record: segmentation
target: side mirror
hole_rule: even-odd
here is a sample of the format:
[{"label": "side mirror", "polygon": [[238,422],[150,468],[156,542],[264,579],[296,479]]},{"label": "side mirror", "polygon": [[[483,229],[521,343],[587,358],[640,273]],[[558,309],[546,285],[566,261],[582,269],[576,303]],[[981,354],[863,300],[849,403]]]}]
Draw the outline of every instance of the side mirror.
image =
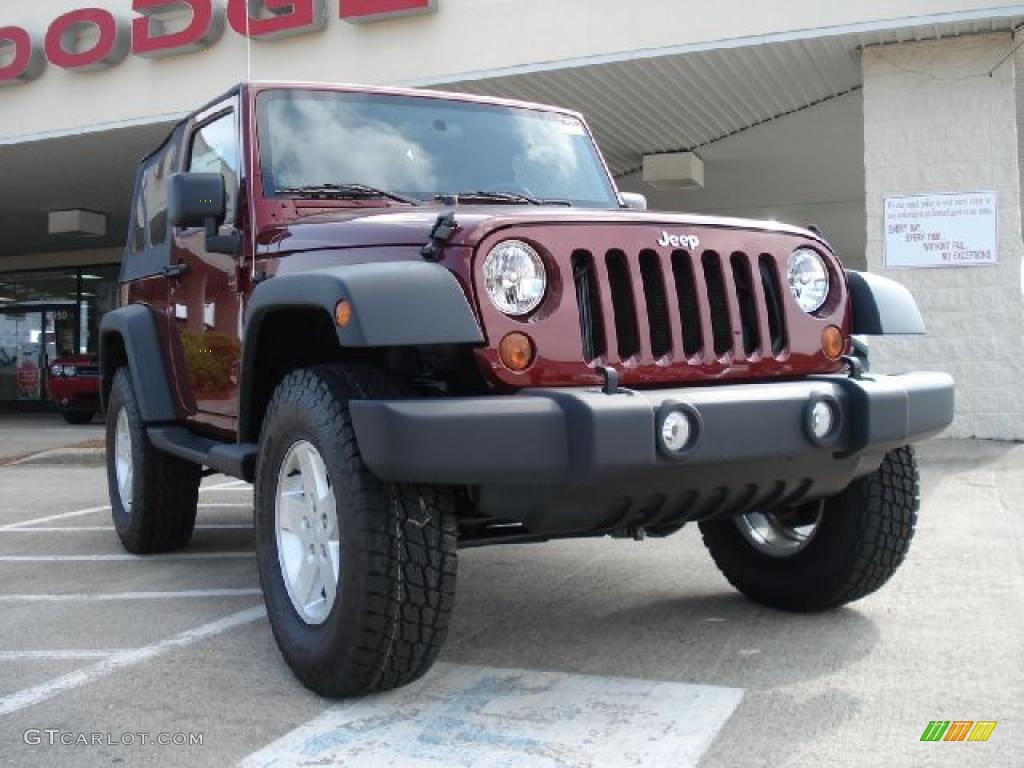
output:
[{"label": "side mirror", "polygon": [[226,194],[224,180],[220,174],[197,173],[179,173],[171,176],[169,180],[168,213],[170,224],[175,227],[206,227],[209,234],[212,223],[213,235],[224,221],[226,214]]},{"label": "side mirror", "polygon": [[211,253],[220,253],[235,256],[241,252],[241,237],[237,232],[227,235],[219,235],[219,229],[226,219],[226,191],[224,178],[220,174],[198,173],[177,173],[169,178],[168,215],[170,225],[174,227],[205,227],[205,249]]},{"label": "side mirror", "polygon": [[648,202],[645,195],[637,193],[621,192],[620,198],[625,208],[637,210],[648,210]]}]

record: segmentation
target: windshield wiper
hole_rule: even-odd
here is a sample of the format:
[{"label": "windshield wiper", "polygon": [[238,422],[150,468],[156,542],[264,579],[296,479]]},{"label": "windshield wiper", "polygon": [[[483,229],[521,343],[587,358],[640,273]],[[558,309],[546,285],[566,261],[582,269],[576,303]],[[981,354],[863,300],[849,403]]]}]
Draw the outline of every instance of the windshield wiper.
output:
[{"label": "windshield wiper", "polygon": [[413,205],[420,205],[421,201],[414,198],[376,188],[368,185],[356,183],[325,183],[319,184],[275,189],[275,194],[287,194],[298,195],[312,199],[353,199],[384,198]]},{"label": "windshield wiper", "polygon": [[435,200],[447,201],[454,200],[461,202],[472,200],[510,204],[526,204],[539,206],[550,205],[556,205],[572,207],[571,201],[562,199],[540,199],[526,194],[477,190],[452,194],[441,194],[433,196]]}]

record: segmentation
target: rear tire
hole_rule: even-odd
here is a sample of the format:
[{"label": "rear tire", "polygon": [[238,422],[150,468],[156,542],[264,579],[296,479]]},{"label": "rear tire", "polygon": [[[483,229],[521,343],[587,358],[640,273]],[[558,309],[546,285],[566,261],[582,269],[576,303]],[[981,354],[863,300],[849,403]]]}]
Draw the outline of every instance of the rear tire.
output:
[{"label": "rear tire", "polygon": [[86,425],[91,423],[95,415],[95,411],[63,411],[62,416],[68,424],[75,426]]},{"label": "rear tire", "polygon": [[125,548],[132,553],[143,554],[173,551],[185,546],[191,537],[195,522],[202,467],[158,450],[149,442],[135,396],[128,368],[120,368],[114,376],[107,412],[106,431],[106,458],[108,485],[114,526]]},{"label": "rear tire", "polygon": [[782,610],[805,612],[826,610],[857,600],[875,591],[888,581],[903,561],[914,533],[919,505],[919,479],[913,448],[906,446],[888,453],[878,470],[855,481],[842,493],[825,501],[823,511],[811,535],[805,541],[781,539],[774,555],[767,553],[770,547],[755,544],[749,533],[743,533],[740,519],[723,519],[700,524],[704,542],[719,569],[733,586],[753,601]]},{"label": "rear tire", "polygon": [[[326,365],[291,372],[276,388],[261,430],[255,513],[258,565],[270,622],[280,650],[298,680],[318,694],[335,697],[355,696],[402,686],[422,676],[434,662],[445,637],[453,605],[456,573],[456,528],[453,491],[444,487],[401,485],[380,481],[363,465],[347,405],[353,399],[408,397],[409,392],[388,375],[366,365]],[[316,480],[307,486],[307,474]]]}]

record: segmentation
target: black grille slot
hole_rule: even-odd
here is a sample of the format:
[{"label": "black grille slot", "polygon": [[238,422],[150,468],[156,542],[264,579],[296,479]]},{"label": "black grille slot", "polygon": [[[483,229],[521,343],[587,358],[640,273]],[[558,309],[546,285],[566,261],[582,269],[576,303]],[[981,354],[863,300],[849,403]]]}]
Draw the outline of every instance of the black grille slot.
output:
[{"label": "black grille slot", "polygon": [[649,324],[651,351],[655,358],[664,357],[671,349],[671,335],[665,286],[660,266],[658,254],[650,250],[643,250],[640,255],[640,267]]},{"label": "black grille slot", "polygon": [[618,353],[621,360],[625,360],[637,354],[640,348],[634,296],[627,259],[624,253],[619,250],[608,251],[606,258],[607,272],[615,319]]},{"label": "black grille slot", "polygon": [[684,352],[687,357],[691,357],[697,354],[702,348],[702,335],[695,278],[690,255],[686,252],[676,251],[672,257],[672,264],[678,308],[681,322]]},{"label": "black grille slot", "polygon": [[759,269],[765,296],[768,324],[771,341],[772,353],[777,356],[783,353],[786,346],[786,335],[784,319],[781,287],[774,259],[770,255],[764,254],[759,257]]},{"label": "black grille slot", "polygon": [[716,253],[706,252],[702,258],[705,281],[707,286],[708,300],[711,318],[714,349],[719,358],[732,348],[732,333],[727,300],[724,275],[720,258]]},{"label": "black grille slot", "polygon": [[599,286],[593,257],[588,251],[575,251],[572,256],[571,263],[576,292],[584,358],[589,362],[605,354],[605,334],[600,309]]},{"label": "black grille slot", "polygon": [[742,327],[743,347],[746,356],[750,356],[759,348],[761,343],[753,279],[750,264],[745,254],[739,253],[733,253],[730,259]]}]

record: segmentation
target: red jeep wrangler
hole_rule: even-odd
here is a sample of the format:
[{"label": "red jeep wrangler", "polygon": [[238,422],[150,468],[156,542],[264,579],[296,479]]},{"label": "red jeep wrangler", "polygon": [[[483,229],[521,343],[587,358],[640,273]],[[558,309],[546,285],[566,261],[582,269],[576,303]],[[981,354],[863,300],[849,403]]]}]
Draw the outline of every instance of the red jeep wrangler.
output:
[{"label": "red jeep wrangler", "polygon": [[453,608],[457,547],[593,536],[666,536],[695,521],[725,578],[751,599],[785,610],[816,611],[842,605],[877,590],[901,564],[914,531],[919,493],[912,443],[941,432],[953,417],[953,381],[943,373],[871,376],[852,334],[922,333],[923,323],[911,295],[890,280],[846,270],[818,232],[766,222],[646,212],[642,197],[620,194],[580,114],[551,107],[438,93],[320,85],[244,84],[184,120],[139,169],[119,308],[102,322],[102,392],[107,408],[108,472],[114,522],[125,547],[139,553],[179,549],[191,538],[201,475],[212,470],[254,482],[258,564],[271,626],[286,661],[307,686],[326,695],[352,695],[394,687],[421,676],[437,656]]},{"label": "red jeep wrangler", "polygon": [[89,424],[100,409],[100,371],[98,359],[85,355],[71,355],[56,359],[50,364],[46,381],[47,395],[58,407],[65,420],[72,425],[82,425]]}]

